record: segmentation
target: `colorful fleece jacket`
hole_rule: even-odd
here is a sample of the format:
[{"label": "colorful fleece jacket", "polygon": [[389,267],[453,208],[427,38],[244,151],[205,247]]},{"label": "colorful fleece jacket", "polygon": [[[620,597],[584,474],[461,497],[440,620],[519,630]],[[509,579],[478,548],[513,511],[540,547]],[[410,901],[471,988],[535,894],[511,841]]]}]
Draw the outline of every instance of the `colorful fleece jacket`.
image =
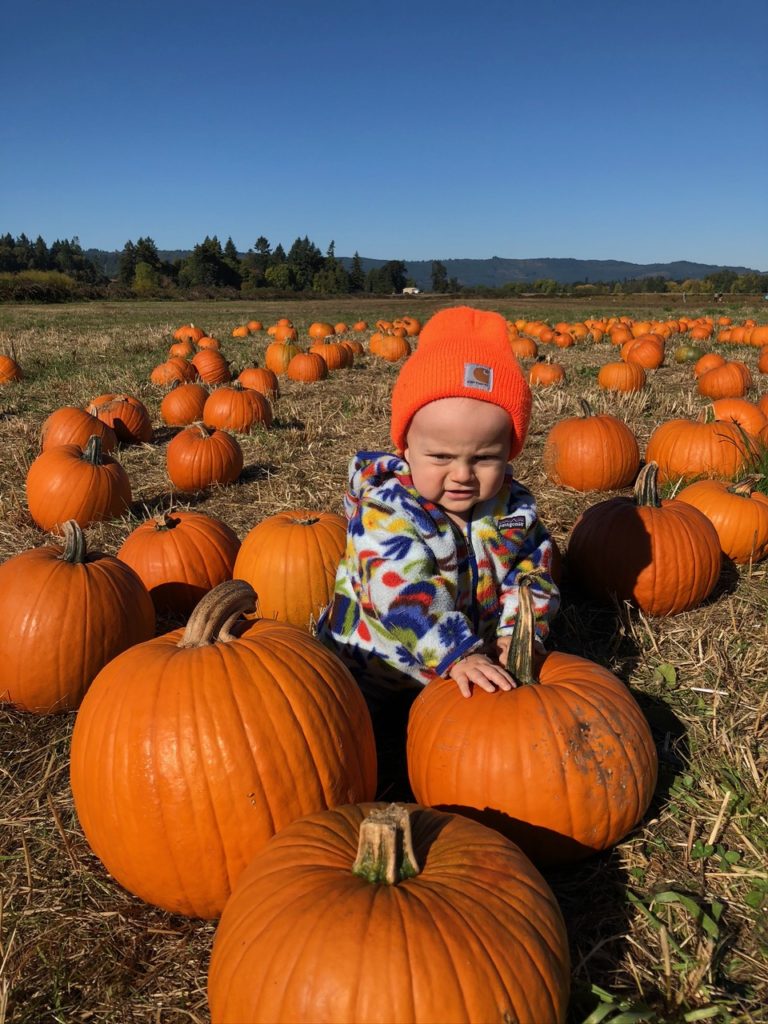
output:
[{"label": "colorful fleece jacket", "polygon": [[348,521],[346,551],[337,571],[333,601],[320,618],[317,636],[359,674],[374,678],[385,690],[426,683],[436,675],[445,675],[455,660],[512,631],[518,610],[518,584],[521,577],[530,575],[539,638],[543,638],[559,605],[559,593],[550,574],[553,543],[537,517],[534,497],[508,474],[498,495],[475,506],[463,533],[438,506],[417,494],[410,476],[408,464],[393,454],[361,451],[351,460],[345,509]]}]

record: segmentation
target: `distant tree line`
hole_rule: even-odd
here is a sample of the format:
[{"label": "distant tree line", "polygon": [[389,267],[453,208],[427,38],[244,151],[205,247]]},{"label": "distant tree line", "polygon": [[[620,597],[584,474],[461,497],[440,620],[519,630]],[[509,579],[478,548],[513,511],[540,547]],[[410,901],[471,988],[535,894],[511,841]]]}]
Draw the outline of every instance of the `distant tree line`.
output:
[{"label": "distant tree line", "polygon": [[[414,285],[405,262],[396,259],[365,271],[357,251],[346,267],[336,255],[333,240],[324,252],[306,236],[295,240],[287,253],[281,244],[273,246],[267,238],[260,235],[246,253],[241,255],[230,237],[223,246],[216,236],[206,236],[188,256],[171,261],[163,260],[151,236],[127,241],[118,256],[116,276],[110,279],[84,252],[77,237],[54,241],[49,247],[40,235],[35,239],[7,234],[0,236],[0,301],[63,301],[76,298],[105,297],[240,297],[249,299],[279,295],[400,294],[405,286]],[[564,285],[552,279],[510,282],[499,287],[464,286],[454,277],[449,277],[444,263],[437,259],[431,262],[431,292],[497,298],[529,295],[578,297],[648,293],[677,293],[709,295],[768,293],[768,274],[751,273],[740,275],[724,269],[701,279],[674,281],[661,275],[617,281],[582,281]]]},{"label": "distant tree line", "polygon": [[164,290],[235,292],[245,297],[255,297],[267,290],[283,293],[311,293],[327,295],[360,293],[383,294],[400,293],[409,281],[404,261],[394,260],[364,272],[359,254],[355,252],[348,271],[335,254],[335,245],[332,240],[325,253],[306,236],[296,239],[288,251],[279,242],[274,248],[266,237],[260,236],[242,257],[230,237],[222,247],[218,237],[206,237],[187,258],[170,263],[161,262],[155,242],[149,237],[126,242],[119,259],[118,280],[137,294],[147,295]]}]

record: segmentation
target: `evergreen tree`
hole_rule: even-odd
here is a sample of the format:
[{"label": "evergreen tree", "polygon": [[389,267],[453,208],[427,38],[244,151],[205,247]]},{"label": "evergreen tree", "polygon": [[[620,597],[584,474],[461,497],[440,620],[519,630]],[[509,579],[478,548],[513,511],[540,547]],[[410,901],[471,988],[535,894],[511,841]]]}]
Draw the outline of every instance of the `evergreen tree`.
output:
[{"label": "evergreen tree", "polygon": [[440,260],[433,260],[431,266],[431,286],[433,292],[444,293],[448,291],[448,279],[446,267]]},{"label": "evergreen tree", "polygon": [[287,256],[287,261],[292,271],[296,290],[302,291],[311,288],[315,274],[323,268],[323,257],[318,247],[306,237],[295,240]]},{"label": "evergreen tree", "polygon": [[366,279],[359,254],[356,250],[352,259],[351,267],[349,273],[349,291],[355,293],[365,291]]},{"label": "evergreen tree", "polygon": [[225,244],[223,252],[224,259],[235,269],[238,270],[241,262],[235,245],[230,235]]},{"label": "evergreen tree", "polygon": [[125,244],[120,254],[118,266],[118,280],[124,285],[130,287],[133,282],[137,263],[136,248],[130,239]]}]

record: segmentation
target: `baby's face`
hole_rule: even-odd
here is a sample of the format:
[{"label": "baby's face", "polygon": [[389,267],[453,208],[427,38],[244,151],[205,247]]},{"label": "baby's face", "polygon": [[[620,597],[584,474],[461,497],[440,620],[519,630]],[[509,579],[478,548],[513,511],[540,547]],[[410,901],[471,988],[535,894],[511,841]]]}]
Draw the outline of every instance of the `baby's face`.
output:
[{"label": "baby's face", "polygon": [[408,430],[404,456],[409,465],[414,485],[421,495],[437,504],[456,522],[467,522],[473,506],[495,495],[502,486],[506,470],[511,438],[511,422],[505,410],[491,403],[469,398],[460,397],[441,399],[427,404],[414,415]]}]

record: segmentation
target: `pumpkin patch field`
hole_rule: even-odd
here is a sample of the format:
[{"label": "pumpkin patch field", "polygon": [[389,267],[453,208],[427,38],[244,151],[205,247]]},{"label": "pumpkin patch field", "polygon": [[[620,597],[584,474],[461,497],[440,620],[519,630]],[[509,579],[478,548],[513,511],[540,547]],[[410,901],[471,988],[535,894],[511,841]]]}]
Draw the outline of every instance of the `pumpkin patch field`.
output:
[{"label": "pumpkin patch field", "polygon": [[[461,700],[454,684],[432,683],[413,705],[408,741],[411,796],[376,780],[376,749],[368,710],[350,675],[311,635],[344,543],[343,501],[350,458],[359,450],[389,450],[390,389],[426,318],[447,304],[444,296],[252,302],[137,302],[0,308],[0,1024],[206,1024],[210,1021],[444,1021],[600,1024],[768,1022],[768,310],[756,301],[674,306],[637,296],[584,300],[467,300],[506,317],[511,347],[532,384],[533,412],[528,440],[514,467],[556,542],[563,603],[546,646],[552,653],[519,690]],[[451,735],[483,779],[459,779],[447,753]],[[550,695],[565,676],[575,704]]]}]

